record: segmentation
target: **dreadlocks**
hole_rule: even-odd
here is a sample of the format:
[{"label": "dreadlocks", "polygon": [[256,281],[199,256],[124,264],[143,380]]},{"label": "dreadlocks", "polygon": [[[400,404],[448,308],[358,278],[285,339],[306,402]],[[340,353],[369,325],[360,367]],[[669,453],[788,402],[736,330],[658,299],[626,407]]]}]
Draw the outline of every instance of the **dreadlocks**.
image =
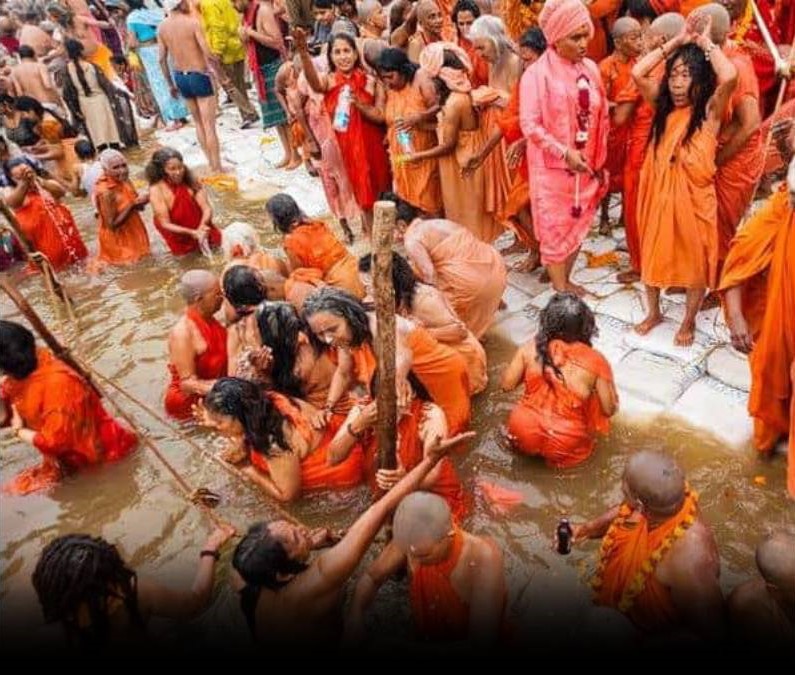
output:
[{"label": "dreadlocks", "polygon": [[537,354],[543,369],[550,368],[560,377],[560,369],[553,363],[548,351],[549,344],[554,340],[560,340],[566,343],[580,342],[590,346],[592,338],[597,332],[594,315],[588,306],[581,298],[570,292],[564,292],[553,295],[546,307],[540,312],[539,329],[535,339]]},{"label": "dreadlocks", "polygon": [[[396,309],[411,312],[418,282],[414,273],[406,259],[396,252],[392,252],[392,281],[395,292]],[[360,257],[358,266],[360,272],[371,274],[372,268],[372,254],[367,254]]]}]

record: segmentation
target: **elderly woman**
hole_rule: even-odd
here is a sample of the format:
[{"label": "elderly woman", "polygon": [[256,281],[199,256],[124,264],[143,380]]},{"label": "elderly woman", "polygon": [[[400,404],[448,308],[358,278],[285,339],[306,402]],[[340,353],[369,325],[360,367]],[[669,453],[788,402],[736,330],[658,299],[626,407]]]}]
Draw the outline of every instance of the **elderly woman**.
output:
[{"label": "elderly woman", "polygon": [[602,168],[606,159],[608,124],[608,105],[598,68],[585,54],[594,29],[586,6],[579,0],[548,0],[541,12],[539,21],[549,46],[533,67],[526,71],[520,83],[520,121],[527,143],[528,164],[531,177],[531,206],[535,232],[540,244],[541,261],[546,266],[554,289],[559,292],[572,291],[582,296],[586,290],[570,281],[571,270],[598,206],[608,187]]},{"label": "elderly woman", "polygon": [[148,255],[150,251],[148,234],[140,213],[149,202],[149,193],[139,194],[129,180],[129,170],[126,158],[116,150],[109,149],[102,152],[99,158],[103,171],[94,188],[94,197],[98,210],[99,239],[98,260],[113,264],[131,264]]},{"label": "elderly woman", "polygon": [[259,238],[256,231],[250,224],[237,221],[232,223],[223,229],[221,245],[225,260],[232,264],[243,264],[259,270],[271,270],[277,272],[283,276],[287,276],[288,272],[285,261],[272,255],[260,246]]}]

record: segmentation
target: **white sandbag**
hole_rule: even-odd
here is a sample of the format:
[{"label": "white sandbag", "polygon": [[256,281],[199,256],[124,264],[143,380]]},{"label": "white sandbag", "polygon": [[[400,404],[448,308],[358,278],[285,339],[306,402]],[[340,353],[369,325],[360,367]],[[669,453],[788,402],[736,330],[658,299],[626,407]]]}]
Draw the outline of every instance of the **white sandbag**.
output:
[{"label": "white sandbag", "polygon": [[717,349],[710,354],[706,361],[706,367],[709,375],[729,386],[745,392],[750,391],[751,377],[750,367],[747,356],[728,346],[724,346]]},{"label": "white sandbag", "polygon": [[747,394],[727,386],[711,377],[702,377],[690,386],[669,410],[670,414],[680,418],[697,428],[707,430],[733,450],[746,450],[752,442],[753,434],[753,423],[747,412]]},{"label": "white sandbag", "polygon": [[665,320],[645,335],[639,335],[634,329],[630,329],[625,332],[623,337],[624,341],[629,347],[664,356],[674,359],[682,363],[689,364],[698,362],[704,355],[707,348],[705,344],[697,341],[687,347],[675,346],[674,337],[680,325],[670,320]]},{"label": "white sandbag", "polygon": [[639,397],[627,390],[619,389],[619,407],[618,411],[613,419],[617,422],[621,423],[634,427],[643,424],[653,424],[665,411],[665,406],[659,403],[650,401]]},{"label": "white sandbag", "polygon": [[663,356],[635,350],[613,365],[615,381],[620,393],[626,392],[638,398],[667,407],[673,404],[698,375],[687,370],[674,360]]}]

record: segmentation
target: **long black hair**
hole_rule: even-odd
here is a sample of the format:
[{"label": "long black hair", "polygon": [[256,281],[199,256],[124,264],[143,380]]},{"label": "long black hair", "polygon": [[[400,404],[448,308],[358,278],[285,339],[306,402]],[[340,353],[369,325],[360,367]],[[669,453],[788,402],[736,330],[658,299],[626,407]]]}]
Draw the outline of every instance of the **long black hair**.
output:
[{"label": "long black hair", "polygon": [[297,397],[304,397],[301,381],[294,373],[299,345],[299,336],[303,333],[307,338],[310,346],[316,355],[320,355],[327,348],[310,329],[306,322],[291,304],[284,302],[262,302],[256,309],[256,318],[262,344],[270,348],[273,353],[273,362],[271,373],[274,386],[279,392]]},{"label": "long black hair", "polygon": [[419,67],[418,65],[413,63],[409,60],[407,55],[403,50],[395,48],[384,48],[377,61],[377,69],[379,73],[388,72],[396,72],[402,75],[405,79],[407,83],[411,83]]},{"label": "long black hair", "polygon": [[223,274],[222,287],[223,295],[236,311],[239,318],[252,313],[252,308],[267,300],[266,288],[258,270],[247,265],[241,264],[235,264],[227,269]]},{"label": "long black hair", "polygon": [[354,38],[349,34],[341,32],[334,33],[336,34],[331,35],[328,41],[327,56],[329,68],[329,72],[336,72],[336,67],[332,60],[332,54],[334,42],[341,40],[347,43],[351,48],[355,55],[355,62],[353,68],[362,67],[361,57]]},{"label": "long black hair", "polygon": [[[403,309],[408,312],[411,312],[417,287],[418,281],[409,263],[399,254],[393,251],[392,256],[392,281],[395,292],[395,301],[397,310]],[[366,273],[370,273],[372,268],[372,254],[367,254],[360,257],[358,266],[360,271]]]},{"label": "long black hair", "polygon": [[351,347],[357,347],[366,342],[371,343],[373,339],[365,306],[356,298],[347,292],[337,288],[328,286],[320,289],[308,297],[304,302],[302,315],[305,320],[314,314],[321,312],[327,312],[346,320],[350,328],[352,337],[351,342]]},{"label": "long black hair", "polygon": [[23,379],[29,376],[37,367],[36,347],[34,337],[31,331],[19,324],[5,320],[0,320],[0,371],[7,374],[16,379]]},{"label": "long black hair", "polygon": [[173,148],[167,147],[159,149],[153,153],[149,163],[145,166],[145,175],[150,185],[153,185],[161,181],[166,179],[165,166],[170,159],[177,159],[182,163],[184,168],[184,176],[183,181],[189,188],[195,192],[201,187],[190,170],[184,162],[182,154]]},{"label": "long black hair", "polygon": [[256,587],[263,587],[273,590],[277,590],[290,582],[279,578],[280,575],[297,574],[306,570],[308,566],[304,563],[290,558],[283,544],[269,532],[269,522],[260,522],[251,526],[234,551],[232,562],[234,568],[248,585]]},{"label": "long black hair", "polygon": [[554,340],[560,340],[566,343],[581,342],[591,347],[591,342],[597,331],[593,312],[583,300],[573,293],[569,292],[559,292],[554,294],[545,308],[541,311],[539,321],[539,328],[535,338],[537,355],[543,368],[549,367],[560,377],[560,371],[552,361],[548,351],[549,344]]},{"label": "long black hair", "polygon": [[657,100],[651,138],[653,138],[656,147],[664,135],[669,114],[674,110],[674,103],[668,85],[668,81],[675,64],[680,61],[688,68],[692,81],[688,94],[692,107],[691,117],[683,143],[687,143],[691,138],[701,127],[706,117],[707,105],[717,86],[717,80],[714,72],[701,49],[693,44],[687,44],[676,49],[666,62],[665,71]]},{"label": "long black hair", "polygon": [[273,222],[275,228],[283,234],[287,234],[305,217],[300,208],[292,197],[286,193],[278,193],[269,199],[266,203],[266,211]]},{"label": "long black hair", "polygon": [[[136,573],[124,562],[115,546],[100,538],[82,534],[72,534],[59,537],[49,543],[43,550],[32,575],[32,580],[47,623],[62,622],[69,642],[82,647],[100,647],[108,644],[110,636],[110,616],[107,602],[113,598],[122,600],[133,626],[143,631],[144,623],[138,605]],[[86,625],[82,612],[86,610],[90,620]]]},{"label": "long black hair", "polygon": [[65,47],[68,57],[74,64],[77,77],[86,97],[91,96],[92,91],[87,82],[84,71],[80,63],[84,53],[84,47],[78,40],[68,39],[65,43]]},{"label": "long black hair", "polygon": [[[443,67],[447,67],[459,70],[466,71],[466,67],[457,55],[453,52],[449,50],[444,50]],[[437,76],[433,80],[438,94],[440,105],[444,105],[452,92],[441,78]]]},{"label": "long black hair", "polygon": [[210,391],[205,395],[204,404],[210,412],[230,416],[242,424],[246,444],[253,450],[267,456],[273,455],[272,448],[274,444],[286,452],[290,451],[283,434],[282,417],[268,399],[263,395],[258,386],[251,382],[240,378],[226,377],[217,380]]}]

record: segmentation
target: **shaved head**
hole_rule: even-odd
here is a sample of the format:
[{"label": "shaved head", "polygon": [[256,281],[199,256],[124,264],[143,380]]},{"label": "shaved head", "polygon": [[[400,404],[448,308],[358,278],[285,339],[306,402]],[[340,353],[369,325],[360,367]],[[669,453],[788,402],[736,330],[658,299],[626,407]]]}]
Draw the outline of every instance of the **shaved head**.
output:
[{"label": "shaved head", "polygon": [[711,17],[712,21],[710,31],[710,37],[713,42],[718,45],[722,45],[726,40],[731,28],[731,18],[725,7],[717,3],[711,3],[698,7],[693,13],[697,18],[706,20],[706,17]]},{"label": "shaved head", "polygon": [[633,18],[629,17],[621,17],[615,22],[611,31],[611,35],[613,39],[618,39],[629,33],[636,31],[641,31],[641,26],[639,22]]},{"label": "shaved head", "polygon": [[186,303],[191,304],[197,302],[208,290],[218,286],[218,279],[215,274],[205,270],[190,270],[181,277],[179,284],[179,292]]},{"label": "shaved head", "polygon": [[684,473],[671,456],[658,451],[641,451],[631,456],[624,473],[624,480],[632,496],[642,502],[645,510],[652,514],[665,516],[675,514],[681,507],[685,494],[685,478]]},{"label": "shaved head", "polygon": [[762,576],[766,582],[786,591],[795,592],[795,533],[779,531],[767,536],[756,548],[756,562]]},{"label": "shaved head", "polygon": [[410,553],[413,548],[424,547],[440,542],[451,532],[453,526],[451,512],[447,502],[440,496],[426,492],[414,492],[403,499],[395,513],[393,524],[394,541],[399,548],[406,553]]},{"label": "shaved head", "polygon": [[681,31],[685,24],[685,19],[680,13],[670,12],[661,15],[652,22],[650,26],[651,31],[658,35],[664,37],[666,41],[676,37]]}]

